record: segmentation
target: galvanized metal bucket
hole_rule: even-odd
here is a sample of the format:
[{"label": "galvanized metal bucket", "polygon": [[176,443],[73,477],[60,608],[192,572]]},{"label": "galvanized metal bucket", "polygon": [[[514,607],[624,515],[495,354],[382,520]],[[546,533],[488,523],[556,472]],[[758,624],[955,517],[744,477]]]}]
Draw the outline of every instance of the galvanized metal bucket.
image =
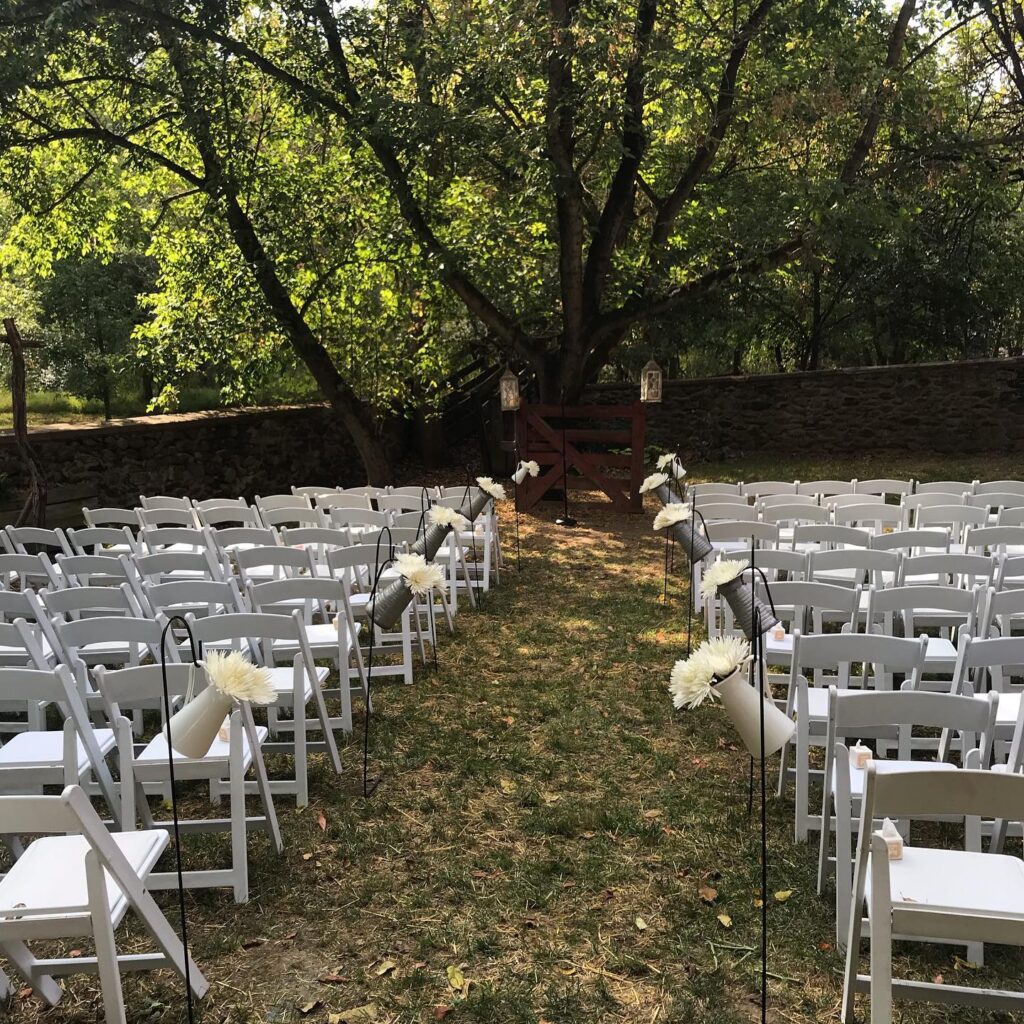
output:
[{"label": "galvanized metal bucket", "polygon": [[367,613],[372,621],[382,629],[389,629],[398,621],[406,607],[412,602],[414,595],[404,578],[399,578],[377,592],[373,599],[367,605]]},{"label": "galvanized metal bucket", "polygon": [[731,609],[736,623],[749,641],[755,637],[755,620],[757,624],[757,633],[763,634],[779,622],[770,607],[753,594],[751,584],[744,579],[742,573],[738,577],[718,587],[718,591]]},{"label": "galvanized metal bucket", "polygon": [[683,548],[692,565],[704,560],[714,551],[713,547],[706,537],[698,528],[695,520],[691,518],[674,524],[670,528],[670,532],[673,537]]}]

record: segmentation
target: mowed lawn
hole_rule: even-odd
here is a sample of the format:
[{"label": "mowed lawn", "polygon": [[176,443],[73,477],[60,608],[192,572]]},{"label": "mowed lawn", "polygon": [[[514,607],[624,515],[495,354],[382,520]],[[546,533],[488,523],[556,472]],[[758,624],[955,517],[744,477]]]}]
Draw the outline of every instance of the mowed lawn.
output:
[{"label": "mowed lawn", "polygon": [[[313,770],[312,805],[300,812],[282,796],[277,803],[287,850],[279,859],[260,835],[251,839],[251,902],[237,907],[227,891],[188,892],[187,901],[194,956],[213,984],[196,1017],[203,1022],[477,1021],[492,1024],[581,1024],[592,1021],[724,1023],[757,1019],[759,938],[757,821],[747,815],[747,761],[719,707],[676,712],[665,690],[671,665],[686,647],[686,570],[679,562],[667,603],[661,603],[663,546],[651,530],[653,504],[643,516],[614,515],[595,497],[578,506],[580,528],[568,534],[552,524],[559,507],[547,505],[522,520],[522,569],[517,573],[511,510],[502,512],[508,571],[475,614],[463,601],[455,636],[442,638],[438,672],[421,671],[414,686],[378,683],[370,743],[373,769],[384,781],[369,801],[359,795],[362,718],[343,752],[346,775],[340,782],[319,760]],[[791,805],[771,800],[770,925],[772,1021],[809,1022],[837,1019],[843,960],[834,947],[831,895],[815,895],[815,848],[792,843]],[[1020,475],[1016,463],[968,459],[811,464],[765,462],[701,469],[702,478],[900,476],[989,478]],[[1013,987],[1024,981],[1024,956],[991,948],[984,970],[964,965],[950,949],[900,950],[899,968],[920,977]],[[125,975],[129,1022],[183,1022],[181,986],[171,975]],[[96,982],[75,977],[61,1006],[49,1012],[26,991],[7,1008],[12,1024],[102,1020]],[[975,1022],[1013,1019],[977,1011],[905,1006],[898,1020]],[[186,864],[212,863],[225,845],[188,839]],[[158,896],[174,923],[171,893]],[[126,946],[145,947],[137,933]]]}]

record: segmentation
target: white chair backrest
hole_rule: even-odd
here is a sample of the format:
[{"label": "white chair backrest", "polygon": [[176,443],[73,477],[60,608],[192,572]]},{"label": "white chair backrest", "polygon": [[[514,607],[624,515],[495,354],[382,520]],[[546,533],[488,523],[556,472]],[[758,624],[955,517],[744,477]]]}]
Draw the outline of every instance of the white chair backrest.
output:
[{"label": "white chair backrest", "polygon": [[192,502],[193,507],[198,511],[203,511],[223,507],[239,507],[244,508],[249,507],[249,503],[242,497],[230,497],[216,498],[217,497],[200,500],[196,500]]},{"label": "white chair backrest", "polygon": [[176,497],[163,495],[149,496],[141,495],[140,500],[141,506],[144,510],[173,509],[191,511],[192,505],[191,500],[186,497]]},{"label": "white chair backrest", "polygon": [[851,492],[847,492],[823,498],[822,504],[834,508],[840,508],[853,505],[857,506],[872,505],[885,505],[885,499],[883,495],[879,495]]},{"label": "white chair backrest", "polygon": [[304,486],[293,486],[291,488],[293,495],[302,496],[312,500],[321,495],[335,494],[340,493],[341,488],[337,487],[312,485]]},{"label": "white chair backrest", "polygon": [[[753,557],[755,566],[764,572],[769,581],[777,579],[780,572],[786,574],[787,579],[793,580],[805,578],[807,566],[807,554],[784,548],[773,549],[769,548],[760,548],[755,550]],[[748,563],[752,560],[750,553],[746,552],[742,556]]]},{"label": "white chair backrest", "polygon": [[[853,665],[869,666],[875,668],[875,678],[887,684],[893,672],[903,674],[915,690],[924,668],[928,638],[904,638],[868,633],[844,633],[805,635],[798,632],[794,634],[791,681],[802,675],[806,677],[808,669],[836,670],[838,686],[849,688]],[[882,685],[880,689],[891,689],[890,685]]]},{"label": "white chair backrest", "polygon": [[292,493],[293,494],[278,494],[266,496],[256,495],[254,503],[260,512],[285,508],[295,508],[312,509],[312,504],[310,498],[304,495]]},{"label": "white chair backrest", "polygon": [[871,547],[878,550],[887,550],[900,551],[906,554],[932,552],[939,553],[949,551],[950,535],[947,530],[928,530],[904,529],[885,534],[877,534],[871,538]]},{"label": "white chair backrest", "polygon": [[857,480],[845,481],[824,479],[802,482],[798,486],[798,493],[802,495],[813,495],[819,498],[825,504],[824,499],[834,496],[854,493],[857,489]]},{"label": "white chair backrest", "polygon": [[982,692],[985,688],[982,677],[986,675],[991,688],[1000,692],[1005,690],[1009,681],[1010,671],[1024,665],[1024,636],[989,637],[985,638],[972,637],[967,631],[961,631],[958,637],[958,654],[953,676],[951,691],[955,693],[967,693],[967,684],[973,684],[973,692]]},{"label": "white chair backrest", "polygon": [[914,484],[912,480],[901,480],[889,478],[874,478],[865,480],[857,480],[855,489],[857,493],[880,495],[887,499],[892,496],[898,499],[913,492]]},{"label": "white chair backrest", "polygon": [[259,546],[271,547],[280,543],[279,533],[274,528],[261,526],[257,527],[243,526],[239,527],[207,528],[205,532],[208,539],[208,545],[221,552],[227,552],[239,547]]},{"label": "white chair backrest", "polygon": [[933,618],[936,612],[954,613],[963,617],[959,627],[969,634],[973,633],[975,621],[979,608],[981,589],[966,590],[947,586],[919,585],[881,588],[872,587],[868,593],[867,620],[869,630],[881,627],[882,631],[891,635],[894,633],[893,626],[897,618],[902,619],[904,636],[910,637],[917,636],[919,632],[917,617]]},{"label": "white chair backrest", "polygon": [[840,549],[810,551],[808,561],[808,572],[810,580],[817,580],[820,575],[851,570],[854,572],[849,585],[871,583],[881,587],[886,582],[885,575],[891,575],[894,579],[898,578],[902,555],[895,551],[883,551],[867,548],[847,548]]},{"label": "white chair backrest", "polygon": [[90,527],[67,530],[67,538],[75,554],[100,554],[135,549],[135,530],[127,527]]},{"label": "white chair backrest", "polygon": [[1024,495],[1024,481],[1007,479],[1008,480],[1001,480],[982,482],[977,483],[974,492],[975,494],[998,493]]},{"label": "white chair backrest", "polygon": [[222,527],[226,525],[258,527],[265,525],[261,520],[258,512],[254,506],[242,505],[221,505],[196,510],[201,524],[207,527]]},{"label": "white chair backrest", "polygon": [[268,527],[277,527],[289,525],[295,527],[316,527],[325,525],[324,514],[319,510],[315,510],[306,506],[282,506],[272,509],[266,509],[260,510],[260,517],[264,525]]},{"label": "white chair backrest", "polygon": [[272,547],[237,548],[234,557],[242,580],[246,583],[259,581],[254,579],[253,570],[260,569],[270,569],[274,578],[286,578],[299,575],[304,572],[311,575],[313,571],[312,553],[304,549],[279,545]]},{"label": "white chair backrest", "polygon": [[142,530],[138,537],[138,551],[145,553],[156,553],[171,549],[182,551],[202,552],[208,549],[210,537],[202,530],[192,526],[172,527],[149,527]]},{"label": "white chair backrest", "polygon": [[965,551],[970,552],[997,554],[1003,554],[1007,547],[1019,548],[1024,553],[1024,526],[993,526],[991,527],[973,527],[966,534],[964,540]]},{"label": "white chair backrest", "polygon": [[376,504],[378,509],[382,511],[402,512],[414,510],[419,511],[429,508],[433,501],[431,496],[424,494],[411,495],[405,494],[390,494],[376,498]]},{"label": "white chair backrest", "polygon": [[950,526],[954,541],[959,541],[963,534],[966,526],[978,527],[988,525],[988,510],[964,505],[939,505],[919,508],[916,513],[915,524],[919,529],[937,525]]},{"label": "white chair backrest", "polygon": [[849,624],[852,630],[856,629],[860,603],[860,589],[802,580],[789,580],[773,582],[770,588],[771,598],[779,618],[790,622],[793,628],[802,632],[822,633],[826,623],[844,622]]},{"label": "white chair backrest", "polygon": [[772,494],[757,498],[755,504],[763,510],[777,506],[797,506],[820,507],[815,494],[802,494],[782,493],[780,494]]},{"label": "white chair backrest", "polygon": [[978,481],[968,481],[942,480],[944,481],[918,482],[915,489],[915,494],[928,494],[937,493],[961,495],[965,493],[973,493]]},{"label": "white chair backrest", "polygon": [[980,585],[987,589],[993,582],[997,569],[997,563],[994,557],[979,554],[953,553],[926,554],[904,557],[902,565],[902,578],[903,582],[934,581],[937,585],[970,588]]},{"label": "white chair backrest", "polygon": [[197,615],[247,610],[236,581],[232,579],[224,581],[196,579],[192,580],[179,580],[145,586],[144,595],[150,615],[183,615],[190,612]]},{"label": "white chair backrest", "polygon": [[134,530],[138,529],[139,525],[138,509],[108,507],[92,509],[83,506],[82,511],[84,520],[88,527],[121,526],[127,526]]},{"label": "white chair backrest", "polygon": [[28,554],[45,553],[49,555],[55,555],[59,553],[70,555],[73,551],[63,531],[55,529],[47,529],[36,527],[22,527],[6,526],[5,533],[16,554]]},{"label": "white chair backrest", "polygon": [[761,505],[761,516],[764,521],[789,526],[794,526],[798,524],[825,524],[830,522],[830,510],[814,504],[787,504]]},{"label": "white chair backrest", "polygon": [[753,521],[732,520],[708,522],[706,530],[707,538],[713,542],[745,541],[756,547],[778,547],[779,529],[778,524]]},{"label": "white chair backrest", "polygon": [[37,595],[51,618],[60,617],[69,620],[83,619],[83,613],[106,616],[119,615],[138,617],[141,611],[129,585],[123,583],[116,586],[76,586],[58,590],[40,590]]},{"label": "white chair backrest", "polygon": [[906,511],[899,506],[881,503],[868,505],[854,504],[834,508],[834,521],[836,525],[846,525],[867,528],[874,534],[881,534],[887,528],[894,531],[903,529],[906,524]]},{"label": "white chair backrest", "polygon": [[335,509],[372,510],[372,505],[370,497],[364,494],[350,494],[333,492],[328,494],[316,496],[314,500],[316,508],[329,512]]},{"label": "white chair backrest", "polygon": [[794,527],[793,546],[814,544],[826,549],[844,546],[866,548],[870,542],[870,535],[867,531],[845,526],[837,526],[833,524],[801,524]]},{"label": "white chair backrest", "polygon": [[391,520],[391,513],[384,511],[379,511],[365,508],[345,507],[333,506],[330,510],[329,521],[334,527],[339,528],[352,526],[382,528],[390,524]]},{"label": "white chair backrest", "polygon": [[798,494],[799,482],[795,481],[791,482],[774,480],[765,480],[741,484],[741,494],[758,498],[770,495],[787,494]]},{"label": "white chair backrest", "polygon": [[196,528],[196,512],[190,507],[188,508],[159,508],[149,509],[143,508],[138,511],[139,526],[145,532],[146,528],[176,527],[189,528]]},{"label": "white chair backrest", "polygon": [[0,554],[0,588],[5,588],[7,579],[12,578],[17,581],[20,590],[28,589],[31,581],[44,580],[52,584],[55,577],[53,565],[46,554],[9,554]]},{"label": "white chair backrest", "polygon": [[1016,493],[988,492],[981,494],[967,495],[965,504],[994,511],[1004,508],[1017,508],[1024,507],[1024,494]]},{"label": "white chair backrest", "polygon": [[701,509],[707,504],[750,506],[750,500],[744,495],[735,490],[727,491],[710,490],[706,491],[696,491],[692,487],[688,489],[686,500],[687,504],[692,501],[696,508]]},{"label": "white chair backrest", "polygon": [[176,578],[188,577],[218,580],[223,578],[222,567],[208,548],[204,547],[201,551],[186,551],[166,550],[135,556],[132,562],[136,572],[144,584],[167,582]]},{"label": "white chair backrest", "polygon": [[758,510],[753,506],[745,504],[706,502],[702,502],[695,507],[706,522],[719,521],[758,521]]},{"label": "white chair backrest", "polygon": [[403,485],[389,488],[388,494],[394,496],[411,496],[419,499],[422,504],[428,505],[438,496],[436,488],[419,485]]},{"label": "white chair backrest", "polygon": [[902,502],[903,507],[907,509],[908,514],[912,522],[921,509],[939,506],[964,506],[965,493],[939,492],[928,492],[923,494],[915,494],[906,496]]},{"label": "white chair backrest", "polygon": [[59,579],[66,586],[111,586],[129,582],[132,574],[117,554],[77,554],[72,556],[58,555],[56,559]]},{"label": "white chair backrest", "polygon": [[706,494],[729,494],[742,495],[741,483],[705,481],[689,484],[687,490],[699,497]]}]

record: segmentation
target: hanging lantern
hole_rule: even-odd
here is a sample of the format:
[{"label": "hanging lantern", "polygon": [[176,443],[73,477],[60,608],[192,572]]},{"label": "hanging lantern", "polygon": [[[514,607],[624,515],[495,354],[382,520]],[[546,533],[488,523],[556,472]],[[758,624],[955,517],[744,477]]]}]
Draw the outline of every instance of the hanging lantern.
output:
[{"label": "hanging lantern", "polygon": [[504,413],[518,410],[520,406],[520,399],[519,380],[517,375],[507,368],[499,380],[501,408]]},{"label": "hanging lantern", "polygon": [[646,403],[661,403],[662,397],[663,374],[657,363],[651,358],[641,371],[641,384],[640,401]]}]

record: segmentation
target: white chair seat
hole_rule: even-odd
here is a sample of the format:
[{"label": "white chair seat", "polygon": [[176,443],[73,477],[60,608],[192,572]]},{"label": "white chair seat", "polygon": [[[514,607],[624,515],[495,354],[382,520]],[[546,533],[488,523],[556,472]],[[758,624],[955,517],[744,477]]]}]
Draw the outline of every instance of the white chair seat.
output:
[{"label": "white chair seat", "polygon": [[[876,758],[873,762],[877,774],[907,771],[957,771],[957,766],[948,762],[934,761],[905,761],[880,759]],[[849,774],[851,798],[863,796],[865,771],[851,765]],[[836,792],[836,769],[833,764],[831,783],[832,793]]]},{"label": "white chair seat", "polygon": [[[64,735],[62,731],[48,731],[36,732],[28,731],[15,734],[0,749],[0,767],[14,768],[51,768],[63,765],[64,755]],[[116,741],[113,729],[96,729],[93,733],[101,753],[105,755],[113,749]],[[80,775],[85,773],[90,767],[89,757],[81,738],[77,736],[77,770]]]},{"label": "white chair seat", "polygon": [[[290,695],[293,691],[294,679],[294,670],[292,666],[278,666],[270,669],[270,683],[279,697]],[[329,670],[322,666],[317,666],[315,670],[318,682],[322,685],[329,675]],[[312,685],[307,677],[305,677],[304,689],[305,699],[310,699],[312,695]]]},{"label": "white chair seat", "polygon": [[786,633],[781,640],[776,640],[769,631],[763,638],[762,642],[765,654],[770,660],[773,655],[791,658],[793,650],[793,637],[791,633]]},{"label": "white chair seat", "polygon": [[955,664],[957,656],[957,650],[955,646],[950,640],[944,638],[928,637],[925,659],[925,665],[938,663],[947,664]]},{"label": "white chair seat", "polygon": [[[84,836],[45,836],[31,843],[0,883],[0,919],[18,917],[20,907],[33,907],[32,920],[85,916],[89,902],[84,857],[91,847]],[[161,829],[119,833],[112,833],[111,837],[125,857],[134,872],[144,879],[158,860],[170,839],[169,832]],[[128,907],[128,901],[110,875],[105,873],[111,921],[118,925]]]},{"label": "white chair seat", "polygon": [[[230,750],[230,742],[217,735],[204,758],[189,758],[175,750],[173,754],[175,763],[179,762],[200,764],[212,760],[228,761]],[[164,766],[167,762],[167,737],[161,732],[153,738],[136,758],[139,763],[154,762]],[[241,742],[242,746],[243,770],[247,770],[252,761],[252,755],[247,735],[243,729]],[[268,735],[268,730],[264,727],[257,726],[256,731],[258,742],[262,745]]]},{"label": "white chair seat", "polygon": [[[311,649],[315,651],[327,648],[334,649],[338,646],[340,630],[343,647],[348,633],[347,626],[343,619],[339,624],[339,630],[331,623],[320,623],[304,626]],[[293,641],[275,641],[274,646],[277,651],[279,643],[283,647],[289,644],[295,645]],[[357,636],[361,629],[361,624],[356,622],[355,627]],[[347,645],[351,648],[351,642]]]},{"label": "white chair seat", "polygon": [[[916,907],[966,913],[973,917],[984,916],[1005,919],[1024,918],[1024,862],[1019,857],[981,853],[905,846],[902,860],[890,861],[890,886],[894,905],[906,904],[910,910]],[[866,900],[870,902],[871,876],[869,871],[867,878]]]}]

